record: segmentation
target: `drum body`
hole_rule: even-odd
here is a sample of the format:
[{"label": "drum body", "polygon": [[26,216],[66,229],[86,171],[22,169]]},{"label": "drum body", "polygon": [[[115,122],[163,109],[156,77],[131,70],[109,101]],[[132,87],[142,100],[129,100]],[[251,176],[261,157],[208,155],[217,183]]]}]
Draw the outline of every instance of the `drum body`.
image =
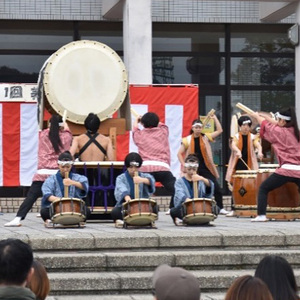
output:
[{"label": "drum body", "polygon": [[59,200],[55,201],[51,203],[50,210],[50,215],[51,219],[54,224],[71,225],[80,224],[78,223],[85,222],[86,218],[86,206],[84,201],[80,199],[74,198],[62,198]]},{"label": "drum body", "polygon": [[[289,208],[299,207],[300,203],[300,197],[298,187],[295,183],[287,183],[283,185],[268,193],[268,197],[267,202],[269,208],[277,207],[278,208],[284,208],[291,207]],[[262,182],[264,181],[275,172],[276,168],[280,165],[272,164],[265,164],[260,166],[257,177],[257,193],[258,195],[259,188]]]},{"label": "drum body", "polygon": [[214,200],[207,198],[195,198],[185,201],[183,204],[183,211],[184,213],[183,222],[189,225],[199,225],[209,223],[209,222],[214,220],[217,216],[216,211],[216,203]]},{"label": "drum body", "polygon": [[40,101],[40,111],[42,114],[44,105],[52,114],[54,112],[62,116],[66,110],[66,120],[78,124],[84,124],[85,117],[91,112],[97,114],[101,121],[110,118],[120,107],[126,98],[128,85],[127,73],[123,61],[113,49],[106,45],[96,41],[84,40],[72,42],[63,46],[48,58],[40,72],[39,81],[39,87],[42,91],[43,96]]},{"label": "drum body", "polygon": [[151,225],[154,221],[158,219],[158,216],[154,209],[155,204],[156,206],[156,201],[152,199],[140,198],[138,199],[133,199],[127,202],[123,203],[123,211],[122,209],[124,223],[129,224],[127,225],[140,226]]},{"label": "drum body", "polygon": [[256,204],[256,197],[257,193],[256,191],[257,171],[253,170],[237,170],[235,174],[231,177],[233,177],[233,188],[232,195],[235,208],[237,206],[255,206]]}]

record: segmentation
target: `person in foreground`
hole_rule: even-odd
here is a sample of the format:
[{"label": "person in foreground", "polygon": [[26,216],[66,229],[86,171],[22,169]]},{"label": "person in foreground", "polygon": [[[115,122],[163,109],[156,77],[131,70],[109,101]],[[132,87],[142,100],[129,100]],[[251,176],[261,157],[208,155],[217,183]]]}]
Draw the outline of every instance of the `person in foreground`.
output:
[{"label": "person in foreground", "polygon": [[45,300],[49,293],[50,289],[50,282],[48,277],[47,272],[43,264],[37,260],[34,260],[32,266],[34,270],[33,276],[31,278],[30,282],[27,283],[26,287],[27,287],[36,295],[36,299],[39,300]]},{"label": "person in foreground", "polygon": [[214,185],[213,181],[197,174],[197,172],[199,165],[199,161],[196,155],[190,154],[185,158],[184,171],[184,176],[176,180],[175,185],[174,207],[170,209],[170,214],[172,218],[175,225],[181,225],[183,216],[183,208],[182,204],[186,201],[194,198],[194,194],[193,187],[194,182],[198,182],[198,198],[212,198],[214,191]]},{"label": "person in foreground", "polygon": [[[89,186],[88,184],[88,180],[86,176],[71,172],[71,170],[73,163],[73,158],[70,152],[66,151],[58,157],[58,162],[59,170],[56,174],[49,177],[44,183],[42,187],[43,196],[42,201],[41,216],[44,221],[46,226],[51,225],[50,207],[51,203],[64,197],[64,187],[67,186],[68,188],[68,197],[73,198],[81,199],[87,196]],[[88,208],[86,206],[86,218],[88,218],[90,213]]]},{"label": "person in foreground", "polygon": [[272,296],[267,286],[261,279],[254,277],[250,275],[245,275],[236,279],[229,288],[226,294],[225,300],[273,300]]},{"label": "person in foreground", "polygon": [[41,188],[43,183],[51,174],[55,174],[57,170],[57,160],[60,153],[70,149],[72,139],[72,135],[66,122],[62,122],[62,117],[57,115],[52,115],[49,124],[50,125],[47,129],[40,131],[39,135],[38,156],[38,169],[32,180],[32,183],[25,199],[21,205],[14,219],[3,226],[8,227],[17,227],[22,225],[20,220],[24,220],[26,216],[38,198],[42,196]]},{"label": "person in foreground", "polygon": [[252,220],[254,222],[261,222],[268,221],[266,215],[267,201],[268,193],[288,182],[293,182],[300,188],[300,137],[296,114],[293,107],[289,107],[275,114],[277,120],[274,120],[264,114],[263,116],[256,112],[250,115],[254,118],[256,118],[261,127],[260,128],[260,136],[270,142],[274,149],[279,165],[274,174],[273,174],[262,183],[259,189],[258,198],[257,217]]},{"label": "person in foreground", "polygon": [[[138,172],[142,165],[143,161],[141,157],[138,153],[132,152],[125,157],[124,163],[127,169],[124,173],[118,176],[116,180],[115,191],[115,197],[117,202],[111,213],[113,221],[114,220],[117,227],[123,227],[122,204],[125,202],[127,202],[134,198],[134,184],[137,183],[139,184],[139,197],[148,199],[155,191],[155,180],[153,176],[147,173]],[[158,209],[155,205],[155,213],[157,213]],[[136,171],[138,173],[136,176]]]},{"label": "person in foreground", "polygon": [[171,267],[165,264],[158,266],[154,272],[152,280],[153,286],[153,294],[155,300],[200,300],[201,291],[200,288],[199,280],[191,273],[182,268],[176,267]]},{"label": "person in foreground", "polygon": [[267,285],[272,295],[274,300],[299,300],[297,284],[292,267],[285,258],[275,255],[268,255],[261,260],[256,269],[255,273],[255,277],[257,277],[264,281]]},{"label": "person in foreground", "polygon": [[16,239],[8,239],[0,241],[0,299],[3,300],[13,299],[16,300],[31,300],[36,299],[35,294],[29,289],[24,286],[30,281],[34,271],[32,267],[33,259],[33,253],[31,247],[27,244],[20,240]]}]

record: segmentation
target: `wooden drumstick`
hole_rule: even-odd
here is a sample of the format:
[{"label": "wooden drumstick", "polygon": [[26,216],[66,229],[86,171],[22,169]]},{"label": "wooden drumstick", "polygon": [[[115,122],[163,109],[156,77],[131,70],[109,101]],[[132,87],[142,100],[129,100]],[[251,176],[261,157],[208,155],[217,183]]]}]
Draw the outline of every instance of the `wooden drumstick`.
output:
[{"label": "wooden drumstick", "polygon": [[62,120],[64,124],[66,122],[67,114],[67,110],[64,110],[64,111],[63,115]]},{"label": "wooden drumstick", "polygon": [[[69,197],[69,187],[68,186],[64,186],[64,197],[67,198]],[[69,178],[69,172],[65,172],[65,178]]]},{"label": "wooden drumstick", "polygon": [[210,118],[215,112],[215,110],[213,109],[211,109],[205,118],[202,124],[203,124],[203,130],[209,121],[210,119]]},{"label": "wooden drumstick", "polygon": [[253,114],[255,112],[249,108],[241,103],[237,103],[236,106],[245,112],[249,114]]},{"label": "wooden drumstick", "polygon": [[242,158],[243,157],[238,158],[243,162],[248,169],[248,170],[252,170],[251,169],[247,164]]},{"label": "wooden drumstick", "polygon": [[139,118],[140,116],[140,114],[135,110],[131,107],[130,110],[131,108],[131,112],[135,118]]},{"label": "wooden drumstick", "polygon": [[[198,196],[198,182],[197,181],[193,181],[193,186],[194,198],[198,198],[199,194]],[[196,174],[196,172],[193,173]]]},{"label": "wooden drumstick", "polygon": [[[140,184],[136,183],[134,185],[134,195],[135,199],[138,199],[139,197],[139,185]],[[134,177],[137,177],[138,176],[138,172],[137,170],[134,174]]]}]

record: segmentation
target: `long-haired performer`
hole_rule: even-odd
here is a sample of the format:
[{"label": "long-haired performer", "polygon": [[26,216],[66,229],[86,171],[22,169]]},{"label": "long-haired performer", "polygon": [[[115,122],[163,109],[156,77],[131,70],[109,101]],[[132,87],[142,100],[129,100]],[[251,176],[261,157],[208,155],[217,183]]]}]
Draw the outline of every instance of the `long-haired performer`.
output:
[{"label": "long-haired performer", "polygon": [[297,184],[300,188],[300,137],[296,114],[293,107],[288,107],[290,108],[283,109],[275,115],[276,117],[276,121],[264,114],[263,116],[257,112],[251,114],[251,117],[256,118],[260,125],[261,125],[260,132],[261,137],[265,139],[271,143],[274,149],[279,165],[274,174],[273,174],[261,184],[258,195],[258,216],[251,221],[258,222],[263,222],[268,220],[266,217],[267,197],[269,192],[279,187],[288,182],[292,182]]},{"label": "long-haired performer", "polygon": [[69,150],[72,142],[72,135],[66,122],[62,122],[62,117],[58,115],[53,115],[50,120],[50,128],[40,131],[39,135],[38,158],[38,169],[36,174],[35,174],[30,188],[25,199],[18,210],[17,215],[12,221],[5,224],[4,227],[12,227],[21,226],[21,220],[24,220],[28,212],[39,197],[42,197],[41,187],[46,178],[57,172],[57,162],[59,154],[67,150]]}]

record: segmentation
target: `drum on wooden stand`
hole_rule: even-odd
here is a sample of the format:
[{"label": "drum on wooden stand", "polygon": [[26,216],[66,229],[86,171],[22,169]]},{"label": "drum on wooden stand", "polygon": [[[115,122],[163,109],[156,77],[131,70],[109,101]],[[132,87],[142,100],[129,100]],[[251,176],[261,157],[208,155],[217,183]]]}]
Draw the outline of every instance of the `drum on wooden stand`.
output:
[{"label": "drum on wooden stand", "polygon": [[122,210],[124,223],[126,228],[126,225],[139,226],[143,226],[152,225],[153,222],[158,219],[158,217],[157,213],[154,208],[156,205],[156,201],[152,199],[141,198],[139,199],[133,199],[127,202],[123,203],[123,208]]},{"label": "drum on wooden stand", "polygon": [[257,205],[256,201],[257,197],[257,170],[237,170],[233,176],[233,188],[232,195],[234,204],[234,208],[236,216],[254,217],[257,213]]},{"label": "drum on wooden stand", "polygon": [[[287,183],[283,185],[268,193],[267,204],[268,202],[267,211],[267,217],[271,219],[292,220],[300,218],[300,197],[298,187],[295,183]],[[272,175],[279,166],[278,164],[261,164],[257,176],[257,196],[258,194],[259,188],[262,182],[264,182],[268,177]]]},{"label": "drum on wooden stand", "polygon": [[183,223],[187,224],[188,225],[199,225],[206,224],[212,221],[216,218],[217,218],[216,207],[216,201],[209,198],[194,198],[189,200],[188,200],[183,203],[183,213],[184,211]]},{"label": "drum on wooden stand", "polygon": [[51,203],[50,208],[50,216],[53,223],[53,224],[72,225],[81,225],[79,224],[86,221],[86,206],[84,201],[80,199],[74,198],[62,198],[58,200]]}]

